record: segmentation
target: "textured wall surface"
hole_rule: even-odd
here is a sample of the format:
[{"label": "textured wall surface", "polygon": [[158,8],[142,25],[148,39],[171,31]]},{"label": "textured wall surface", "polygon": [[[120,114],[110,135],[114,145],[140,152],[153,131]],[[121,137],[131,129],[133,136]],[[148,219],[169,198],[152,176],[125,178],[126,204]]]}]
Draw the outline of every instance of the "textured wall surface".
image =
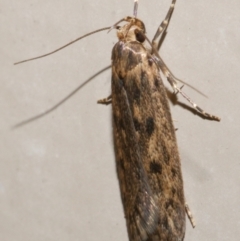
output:
[{"label": "textured wall surface", "polygon": [[[1,1],[0,26],[0,114],[0,229],[1,241],[48,241],[52,240],[65,241],[83,240],[88,241],[128,241],[116,173],[112,139],[111,106],[96,105],[97,100],[106,97],[110,94],[111,71],[107,70],[95,78],[70,99],[48,115],[17,129],[11,129],[15,124],[46,111],[65,97],[74,89],[96,73],[110,64],[111,49],[117,40],[115,31],[99,33],[81,41],[49,57],[20,65],[14,66],[14,62],[39,55],[55,49],[84,34],[99,28],[110,26],[126,15],[132,15],[133,0],[101,0],[97,1],[75,0],[64,1],[60,0],[38,1],[34,0],[16,1]],[[239,65],[240,59],[240,0],[224,1],[211,0],[185,1],[178,0],[165,40],[160,51],[162,57],[175,76],[189,83],[208,96],[204,97],[193,90],[185,86],[184,91],[205,110],[222,118],[220,123],[203,119],[184,107],[181,103],[189,104],[178,94],[179,104],[171,105],[172,113],[177,131],[178,144],[181,156],[186,198],[197,224],[193,230],[187,220],[186,240],[202,241],[206,240],[229,241],[238,241],[240,236],[240,140],[239,129],[240,120],[239,95],[240,71]],[[170,4],[170,0],[158,0],[148,1],[140,0],[138,16],[145,22],[148,36],[152,38],[159,23],[163,20]],[[166,87],[171,90],[170,86],[165,79]]]}]

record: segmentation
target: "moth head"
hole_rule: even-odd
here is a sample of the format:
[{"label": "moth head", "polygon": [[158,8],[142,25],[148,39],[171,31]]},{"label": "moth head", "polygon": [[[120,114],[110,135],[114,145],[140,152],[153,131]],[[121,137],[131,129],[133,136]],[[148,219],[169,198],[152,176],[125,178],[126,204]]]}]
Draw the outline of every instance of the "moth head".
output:
[{"label": "moth head", "polygon": [[119,40],[124,41],[137,41],[141,43],[142,43],[146,40],[145,33],[146,32],[144,23],[140,20],[136,18],[131,17],[127,17],[123,19],[125,20],[123,21],[127,21],[128,23],[122,26],[118,26],[117,29],[117,35]]}]

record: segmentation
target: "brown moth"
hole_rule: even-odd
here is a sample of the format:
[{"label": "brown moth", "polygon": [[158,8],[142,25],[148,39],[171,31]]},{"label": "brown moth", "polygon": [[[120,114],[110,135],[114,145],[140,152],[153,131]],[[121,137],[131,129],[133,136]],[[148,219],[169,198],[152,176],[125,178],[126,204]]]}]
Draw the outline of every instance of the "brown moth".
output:
[{"label": "brown moth", "polygon": [[183,240],[185,232],[185,205],[182,176],[179,156],[175,134],[175,130],[173,125],[168,102],[164,85],[160,76],[158,64],[151,52],[147,50],[143,43],[146,41],[145,34],[145,28],[142,21],[133,17],[128,17],[123,19],[129,23],[117,29],[119,41],[114,47],[112,51],[112,95],[111,97],[113,109],[114,134],[117,168],[122,198],[130,241],[156,240]]},{"label": "brown moth", "polygon": [[159,73],[159,69],[152,56],[143,45],[145,29],[144,25],[140,20],[133,18],[126,18],[129,23],[119,29],[118,32],[119,41],[114,47],[112,53],[112,97],[115,147],[116,153],[117,170],[119,178],[121,192],[129,236],[130,241],[151,240],[183,240],[185,231],[185,206],[182,177],[178,150],[176,140],[174,127],[172,121],[168,102],[165,89]]},{"label": "brown moth", "polygon": [[[158,50],[161,38],[157,40],[166,29],[170,20],[176,0],[173,0],[165,19],[160,25],[151,43],[145,35],[146,30],[143,22],[136,17],[138,1],[135,0],[134,17],[126,17],[117,22],[114,26],[98,30],[83,36],[68,44],[48,54],[19,62],[20,63],[49,55],[88,35],[107,29],[117,29],[118,41],[113,48],[112,53],[112,94],[107,98],[97,102],[103,104],[112,104],[114,141],[115,147],[117,171],[129,237],[129,241],[183,241],[185,233],[185,212],[194,226],[193,220],[185,202],[180,160],[173,123],[165,89],[160,75],[160,71],[164,74],[175,91],[179,93],[189,101],[197,111],[207,118],[219,121],[218,117],[205,112],[194,103],[177,85],[179,80],[174,77],[159,55]],[[127,22],[122,26],[118,26],[122,22]]]}]

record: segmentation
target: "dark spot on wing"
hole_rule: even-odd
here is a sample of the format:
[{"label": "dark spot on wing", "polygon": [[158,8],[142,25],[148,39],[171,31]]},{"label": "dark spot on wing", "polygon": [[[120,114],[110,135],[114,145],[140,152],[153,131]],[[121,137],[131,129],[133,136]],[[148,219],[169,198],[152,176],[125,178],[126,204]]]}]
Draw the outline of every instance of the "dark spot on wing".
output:
[{"label": "dark spot on wing", "polygon": [[168,220],[166,216],[164,216],[163,221],[162,223],[165,228],[168,229],[169,227]]},{"label": "dark spot on wing", "polygon": [[170,206],[173,207],[174,203],[172,199],[171,199],[167,200],[167,202],[165,203],[165,207],[167,210]]},{"label": "dark spot on wing", "polygon": [[141,74],[141,82],[142,88],[146,88],[147,87],[146,84],[148,84],[148,77],[147,72],[142,69]]},{"label": "dark spot on wing", "polygon": [[119,126],[121,129],[125,129],[124,126],[124,124],[123,119],[119,119],[118,122]]},{"label": "dark spot on wing", "polygon": [[158,188],[157,192],[161,194],[163,190],[163,186],[161,180],[158,180]]},{"label": "dark spot on wing", "polygon": [[141,127],[141,125],[137,119],[135,118],[133,119],[135,130],[138,131],[139,131]]},{"label": "dark spot on wing", "polygon": [[114,113],[113,118],[114,122],[117,126],[117,117]]},{"label": "dark spot on wing", "polygon": [[158,89],[159,85],[159,80],[160,79],[156,78],[154,80],[154,84]]},{"label": "dark spot on wing", "polygon": [[150,163],[150,169],[151,173],[156,173],[161,174],[162,172],[162,168],[161,164],[156,162],[157,161],[153,161],[151,162]]},{"label": "dark spot on wing", "polygon": [[177,176],[177,170],[175,168],[171,168],[172,176],[175,177]]},{"label": "dark spot on wing", "polygon": [[118,83],[119,87],[123,87],[123,85],[124,83],[122,79],[118,79]]},{"label": "dark spot on wing", "polygon": [[130,48],[128,52],[128,56],[126,56],[126,62],[127,60],[126,67],[127,67],[126,71],[130,70],[135,67],[139,64],[142,63],[142,56],[139,54],[138,53],[140,50],[140,44],[137,42],[131,42],[133,43],[129,46]]},{"label": "dark spot on wing", "polygon": [[[137,42],[137,41],[133,41],[133,43],[132,41],[130,45],[131,49],[135,50],[132,52],[137,53],[142,52],[142,48],[143,50],[142,46],[143,45]],[[140,58],[143,58],[140,56],[142,55],[136,54],[139,55]]]},{"label": "dark spot on wing", "polygon": [[118,117],[119,116],[114,115],[113,118],[115,124],[117,128],[124,129],[125,129],[124,126],[124,124],[123,119]]},{"label": "dark spot on wing", "polygon": [[175,195],[176,191],[177,190],[173,187],[172,186],[172,191],[173,197]]},{"label": "dark spot on wing", "polygon": [[118,73],[118,75],[119,79],[123,81],[124,77],[123,79],[123,75],[121,69]]},{"label": "dark spot on wing", "polygon": [[123,50],[123,46],[124,48],[123,42],[120,41],[116,43],[112,51],[112,60],[115,61],[119,59],[120,58],[122,58]]},{"label": "dark spot on wing", "polygon": [[133,81],[134,85],[133,83],[132,89],[133,95],[133,99],[139,104],[141,93],[141,92],[136,83],[136,81]]},{"label": "dark spot on wing", "polygon": [[133,65],[136,61],[135,54],[134,52],[130,51],[129,50],[128,58],[128,62]]},{"label": "dark spot on wing", "polygon": [[152,117],[148,117],[146,121],[146,131],[149,137],[150,136],[151,136],[154,131],[154,126],[155,128],[154,123],[154,119]]},{"label": "dark spot on wing", "polygon": [[119,159],[119,165],[122,170],[125,170],[124,163],[123,159]]},{"label": "dark spot on wing", "polygon": [[167,165],[169,165],[170,156],[169,155],[166,148],[165,144],[161,146],[163,147],[162,148],[164,160]]}]

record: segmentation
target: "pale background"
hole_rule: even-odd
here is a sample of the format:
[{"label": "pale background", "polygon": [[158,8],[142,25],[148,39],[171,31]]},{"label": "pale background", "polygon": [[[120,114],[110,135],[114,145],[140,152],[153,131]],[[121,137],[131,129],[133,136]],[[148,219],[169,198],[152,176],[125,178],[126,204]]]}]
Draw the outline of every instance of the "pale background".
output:
[{"label": "pale background", "polygon": [[[126,15],[132,15],[133,7],[133,0],[101,0],[97,1],[81,0],[50,0],[46,1],[28,0],[0,0],[0,67],[0,134],[0,241],[7,241],[81,241],[128,241],[115,167],[112,136],[111,115],[111,106],[96,105],[96,101],[110,94],[111,71],[107,71],[95,78],[67,102],[45,117],[17,129],[10,129],[17,123],[45,111],[66,96],[74,89],[100,70],[110,64],[111,49],[116,42],[115,31],[110,33],[102,32],[83,40],[52,56],[13,67],[14,62],[48,52],[84,34],[99,28],[110,26]],[[161,55],[174,74],[204,92],[209,98],[204,97],[184,86],[184,89],[196,102],[208,112],[218,115],[222,118],[220,123],[203,119],[179,105],[170,105],[177,130],[178,143],[181,156],[186,198],[197,223],[197,227],[192,229],[188,220],[185,240],[203,241],[207,240],[228,241],[238,241],[240,236],[240,106],[239,83],[240,79],[240,0],[216,0],[178,0],[166,38],[161,50]],[[145,22],[148,36],[152,38],[157,26],[165,16],[170,4],[171,0],[140,0],[138,16]],[[180,102],[188,104],[182,97],[178,96]]]}]

